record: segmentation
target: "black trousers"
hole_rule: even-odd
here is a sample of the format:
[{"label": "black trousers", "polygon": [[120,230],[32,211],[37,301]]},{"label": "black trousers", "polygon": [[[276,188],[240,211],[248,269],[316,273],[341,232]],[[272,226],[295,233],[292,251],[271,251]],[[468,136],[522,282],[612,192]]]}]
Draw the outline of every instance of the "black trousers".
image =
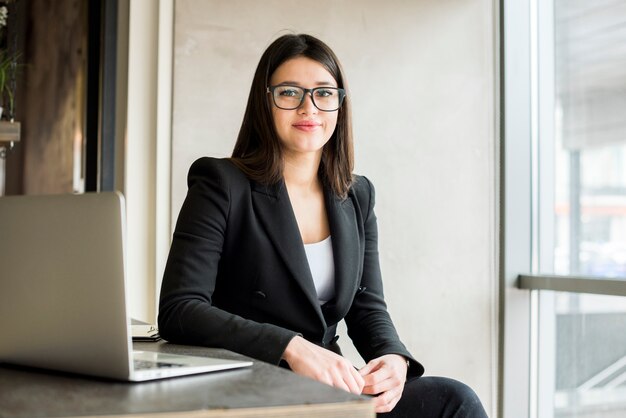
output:
[{"label": "black trousers", "polygon": [[412,379],[406,382],[402,397],[391,412],[376,415],[381,418],[417,418],[438,418],[442,417],[451,418],[485,418],[487,415],[476,393],[468,386],[458,381],[449,378],[428,376]]}]

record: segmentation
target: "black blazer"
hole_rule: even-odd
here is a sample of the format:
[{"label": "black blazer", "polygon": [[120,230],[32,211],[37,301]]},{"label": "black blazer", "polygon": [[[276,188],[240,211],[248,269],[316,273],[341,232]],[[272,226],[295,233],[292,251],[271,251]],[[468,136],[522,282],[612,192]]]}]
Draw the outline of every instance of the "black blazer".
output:
[{"label": "black blazer", "polygon": [[365,177],[358,176],[346,199],[341,200],[325,188],[325,203],[328,216],[335,262],[336,297],[320,307],[300,234],[285,185],[263,186],[249,179],[227,159],[200,158],[191,166],[188,177],[188,193],[178,218],[162,284],[158,321],[160,336],[171,342],[224,348],[277,365],[287,345],[294,336],[301,335],[310,341],[340,353],[335,334],[337,323],[345,318],[349,335],[360,354],[367,361],[385,354],[396,353],[410,359],[409,376],[420,376],[423,372],[422,365],[416,362],[399,339],[384,302],[377,246],[377,225],[374,213],[374,188]]}]

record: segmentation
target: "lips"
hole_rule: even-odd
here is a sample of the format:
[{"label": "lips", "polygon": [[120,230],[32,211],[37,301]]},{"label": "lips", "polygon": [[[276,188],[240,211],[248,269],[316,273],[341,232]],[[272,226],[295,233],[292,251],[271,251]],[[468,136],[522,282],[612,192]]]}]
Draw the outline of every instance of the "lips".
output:
[{"label": "lips", "polygon": [[292,126],[297,129],[304,131],[312,131],[316,129],[321,126],[321,123],[315,121],[305,120],[304,121],[300,121],[293,124]]}]

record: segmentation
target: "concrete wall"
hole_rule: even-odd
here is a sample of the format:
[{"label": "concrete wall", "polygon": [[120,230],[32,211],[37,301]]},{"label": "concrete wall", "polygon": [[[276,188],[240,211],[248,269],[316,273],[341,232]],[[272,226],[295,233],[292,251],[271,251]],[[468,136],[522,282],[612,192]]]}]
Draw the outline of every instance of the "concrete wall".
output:
[{"label": "concrete wall", "polygon": [[[275,0],[255,1],[179,0],[175,1],[172,148],[172,221],[176,219],[186,192],[185,176],[191,162],[202,155],[229,156],[239,129],[254,69],[263,50],[273,39],[286,32],[305,32],[320,37],[334,49],[344,64],[353,99],[357,173],[367,175],[376,185],[382,267],[388,304],[403,340],[431,375],[445,375],[462,380],[474,387],[493,417],[494,413],[497,356],[496,309],[497,264],[496,193],[495,39],[496,3],[491,0],[345,1],[319,0],[314,7],[302,7],[302,3]],[[345,348],[349,357],[361,365],[353,349]],[[344,348],[348,339],[345,335],[340,341]]]}]

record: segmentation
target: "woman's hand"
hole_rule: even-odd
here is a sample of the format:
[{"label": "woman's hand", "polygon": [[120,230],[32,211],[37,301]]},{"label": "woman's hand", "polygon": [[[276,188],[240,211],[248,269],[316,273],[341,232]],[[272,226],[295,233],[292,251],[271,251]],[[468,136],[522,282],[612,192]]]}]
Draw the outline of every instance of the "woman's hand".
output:
[{"label": "woman's hand", "polygon": [[311,343],[300,336],[296,336],[290,341],[283,355],[283,359],[288,363],[292,371],[296,373],[355,394],[361,394],[364,386],[364,381],[362,377],[349,361],[333,352]]},{"label": "woman's hand", "polygon": [[394,354],[388,354],[372,360],[358,371],[364,379],[365,385],[363,389],[363,394],[376,395],[374,399],[376,413],[382,413],[391,411],[400,399],[403,391],[406,379],[407,367],[406,359],[400,355]]}]

